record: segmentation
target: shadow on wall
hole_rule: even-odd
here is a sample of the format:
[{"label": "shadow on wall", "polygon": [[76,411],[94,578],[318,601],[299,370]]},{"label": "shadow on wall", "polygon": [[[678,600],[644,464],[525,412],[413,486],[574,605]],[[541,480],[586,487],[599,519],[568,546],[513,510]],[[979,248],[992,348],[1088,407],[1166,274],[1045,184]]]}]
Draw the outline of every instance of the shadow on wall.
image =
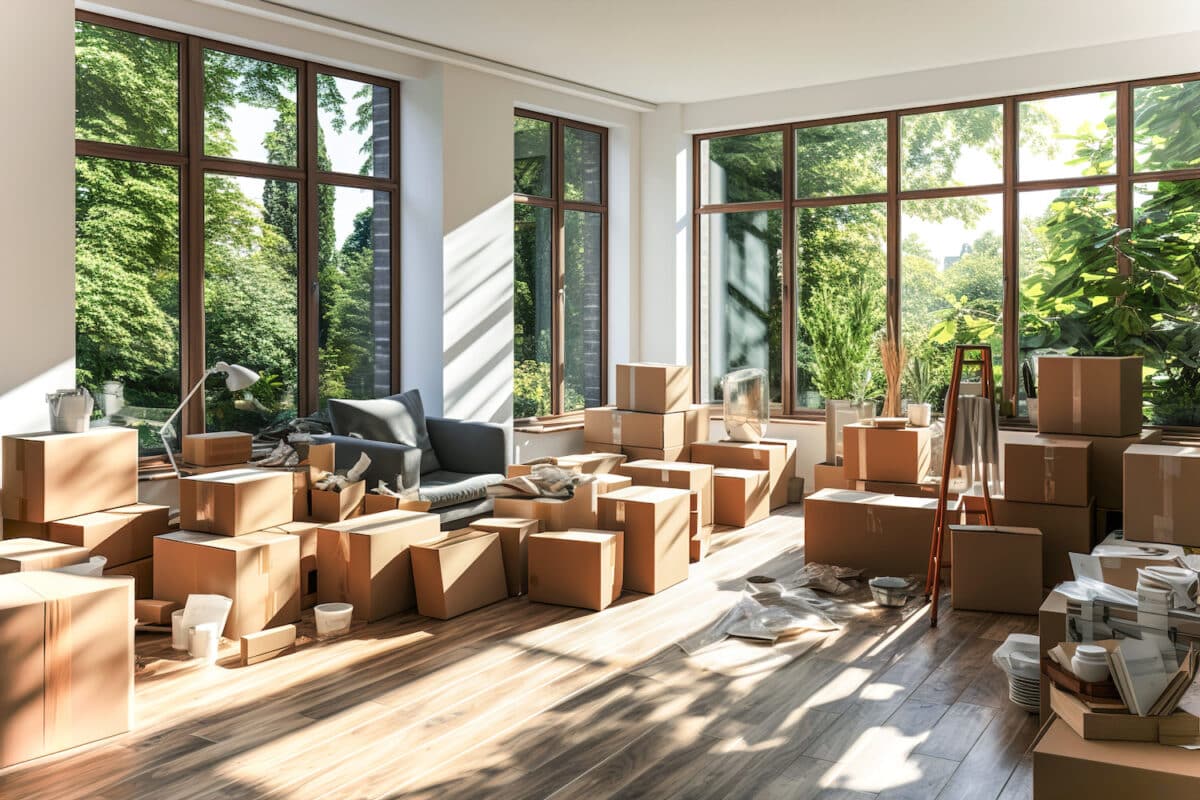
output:
[{"label": "shadow on wall", "polygon": [[[74,360],[72,355],[50,368],[38,373],[32,365],[13,364],[7,355],[0,366],[0,434],[13,434],[45,431],[49,429],[49,419],[45,395],[56,390],[75,386]],[[24,346],[11,343],[5,349]]]},{"label": "shadow on wall", "polygon": [[513,203],[510,195],[506,197],[446,235],[444,240],[445,274],[443,333],[443,377],[444,415],[449,417],[507,423],[512,421],[513,286]]}]

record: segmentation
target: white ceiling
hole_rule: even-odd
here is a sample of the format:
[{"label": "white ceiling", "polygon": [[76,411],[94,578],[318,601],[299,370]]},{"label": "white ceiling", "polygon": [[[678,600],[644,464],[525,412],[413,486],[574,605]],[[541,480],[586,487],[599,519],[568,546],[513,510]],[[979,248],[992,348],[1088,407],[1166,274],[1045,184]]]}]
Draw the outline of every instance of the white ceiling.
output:
[{"label": "white ceiling", "polygon": [[277,4],[635,98],[655,102],[693,102],[1164,35],[1200,29],[1200,0],[685,0],[271,0]]}]

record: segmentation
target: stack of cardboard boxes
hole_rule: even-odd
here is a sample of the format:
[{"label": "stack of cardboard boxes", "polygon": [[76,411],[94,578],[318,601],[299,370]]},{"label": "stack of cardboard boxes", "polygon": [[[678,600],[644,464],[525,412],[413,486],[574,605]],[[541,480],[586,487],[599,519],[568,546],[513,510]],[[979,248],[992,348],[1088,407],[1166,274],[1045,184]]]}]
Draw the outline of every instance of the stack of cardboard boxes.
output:
[{"label": "stack of cardboard boxes", "polygon": [[[137,505],[137,433],[131,429],[101,428],[78,433],[5,436],[3,442],[3,502],[5,542],[0,543],[0,574],[0,597],[0,660],[5,680],[0,681],[0,767],[105,738],[131,729],[134,658],[133,630],[135,593],[148,594],[152,536],[167,530],[167,508]],[[44,571],[85,562],[96,554],[106,557],[113,580]]]},{"label": "stack of cardboard boxes", "polygon": [[3,509],[5,538],[25,537],[48,540],[85,549],[89,556],[103,556],[106,560],[105,575],[133,575],[138,599],[150,597],[153,571],[153,536],[169,531],[169,507],[138,503],[137,486],[137,432],[127,428],[105,427],[83,432],[6,436],[3,441],[4,486]]},{"label": "stack of cardboard boxes", "polygon": [[625,454],[630,460],[689,461],[692,443],[708,439],[709,421],[708,406],[692,404],[692,372],[689,366],[635,363],[616,365],[617,402],[615,407],[585,408],[584,440],[587,450]]}]

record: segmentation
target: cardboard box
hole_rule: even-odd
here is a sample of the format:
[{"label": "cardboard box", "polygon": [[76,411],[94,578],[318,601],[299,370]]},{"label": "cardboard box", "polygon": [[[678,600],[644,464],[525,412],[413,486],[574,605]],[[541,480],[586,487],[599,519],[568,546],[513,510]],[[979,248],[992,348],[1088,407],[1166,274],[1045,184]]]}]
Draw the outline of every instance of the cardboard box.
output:
[{"label": "cardboard box", "polygon": [[826,489],[809,496],[805,503],[804,545],[806,562],[843,566],[862,569],[867,577],[924,575],[927,571],[937,500]]},{"label": "cardboard box", "polygon": [[324,473],[336,471],[336,453],[335,442],[321,442],[308,445],[306,456],[303,463],[309,468],[310,473],[319,476]]},{"label": "cardboard box", "polygon": [[599,498],[598,524],[601,529],[624,531],[624,586],[630,590],[651,594],[659,592],[687,579],[690,547],[690,492],[682,489],[642,486],[635,486],[605,494]]},{"label": "cardboard box", "polygon": [[231,536],[239,536],[292,521],[293,497],[293,478],[286,473],[273,470],[247,468],[220,471],[179,479],[181,529],[190,531]]},{"label": "cardboard box", "polygon": [[954,557],[951,562],[951,592],[952,607],[958,609],[1017,614],[1036,615],[1042,602],[1042,534],[1038,529],[989,526],[951,525],[949,529]]},{"label": "cardboard box", "polygon": [[1051,710],[1073,730],[1081,739],[1103,741],[1151,742],[1157,743],[1159,739],[1159,717],[1144,717],[1124,712],[1095,712],[1080,698],[1051,684],[1049,688]]},{"label": "cardboard box", "polygon": [[139,624],[161,626],[171,626],[171,613],[184,607],[180,604],[172,601],[149,599],[136,599],[134,608],[135,618]]},{"label": "cardboard box", "polygon": [[572,530],[531,534],[528,545],[529,595],[530,601],[602,611],[620,596],[623,584],[623,532],[603,530]]},{"label": "cardboard box", "polygon": [[711,544],[711,539],[713,531],[713,526],[708,526],[700,525],[695,527],[689,540],[689,559],[692,563],[696,563],[707,557]]},{"label": "cardboard box", "polygon": [[1092,550],[1091,554],[1098,558],[1104,582],[1136,592],[1138,569],[1154,566],[1182,566],[1184,557],[1200,551],[1173,544],[1128,541],[1113,536],[1109,536]]},{"label": "cardboard box", "polygon": [[146,600],[153,597],[153,557],[148,557],[140,560],[104,569],[102,574],[106,577],[121,576],[128,576],[134,578],[135,600]]},{"label": "cardboard box", "polygon": [[630,477],[635,486],[654,486],[688,490],[694,494],[693,507],[699,511],[702,525],[712,525],[714,497],[713,492],[713,466],[706,464],[671,462],[651,460],[641,460],[624,463],[618,470],[620,474]]},{"label": "cardboard box", "polygon": [[0,576],[0,631],[4,635],[0,653],[0,722],[0,768],[126,732],[132,728],[134,659],[133,588],[130,582],[50,572],[31,572]]},{"label": "cardboard box", "polygon": [[770,478],[767,470],[752,470],[721,467],[714,469],[714,523],[743,528],[769,517],[770,491]]},{"label": "cardboard box", "polygon": [[692,371],[690,366],[642,363],[616,365],[616,404],[619,409],[662,414],[688,410],[692,403]]},{"label": "cardboard box", "polygon": [[556,461],[558,466],[565,469],[576,470],[586,474],[607,474],[616,472],[618,467],[627,459],[619,453],[601,452],[588,452],[557,457]]},{"label": "cardboard box", "polygon": [[1200,448],[1165,445],[1133,445],[1124,452],[1125,477],[1123,521],[1125,536],[1134,541],[1169,543],[1190,546],[1200,546]]},{"label": "cardboard box", "polygon": [[401,510],[414,511],[424,513],[430,511],[432,505],[431,501],[415,499],[404,499],[392,496],[367,493],[363,498],[362,511],[364,515],[376,514],[384,511]]},{"label": "cardboard box", "polygon": [[233,537],[184,530],[155,537],[154,545],[153,597],[185,605],[189,594],[219,594],[233,601],[223,635],[232,639],[268,628],[297,621],[300,615],[299,557],[300,543],[299,537],[273,532],[259,532]]},{"label": "cardboard box", "polygon": [[929,473],[931,457],[931,428],[906,428],[898,429],[878,428],[866,423],[855,423],[844,426],[843,470],[847,480],[887,481],[901,483],[921,483]]},{"label": "cardboard box", "polygon": [[784,448],[771,444],[722,441],[698,443],[692,445],[691,461],[699,463],[707,463],[715,466],[749,470],[767,470],[769,474],[769,503],[772,510],[787,504],[787,493],[785,469],[789,456]]},{"label": "cardboard box", "polygon": [[517,596],[528,593],[528,537],[539,531],[540,523],[535,519],[506,518],[494,517],[473,521],[470,526],[477,530],[494,532],[499,535],[508,595]]},{"label": "cardboard box", "polygon": [[505,599],[509,596],[500,540],[497,533],[467,529],[441,541],[411,545],[411,558],[418,614],[439,619],[449,619]]},{"label": "cardboard box", "polygon": [[759,441],[760,445],[782,448],[784,452],[784,461],[782,471],[782,477],[774,486],[772,490],[771,509],[778,508],[793,502],[802,502],[802,486],[800,492],[800,499],[792,500],[793,490],[790,482],[797,477],[797,440],[764,438]]},{"label": "cardboard box", "polygon": [[1123,454],[1127,448],[1136,444],[1156,444],[1162,441],[1162,431],[1158,429],[1143,429],[1138,435],[1123,437],[1093,436],[1058,434],[1042,434],[1006,431],[1004,435],[1005,443],[1036,443],[1045,439],[1062,440],[1090,443],[1089,479],[1092,493],[1095,497],[1097,507],[1116,510],[1122,509],[1123,493]]},{"label": "cardboard box", "polygon": [[1042,356],[1037,359],[1038,377],[1038,433],[1061,433],[1121,437],[1137,435],[1142,428],[1142,378],[1143,360],[1141,356],[1111,357]]},{"label": "cardboard box", "polygon": [[576,488],[574,496],[568,499],[541,497],[495,497],[493,507],[494,516],[538,520],[543,530],[566,530],[574,528],[591,529],[596,527],[597,499],[605,493],[632,486],[632,480],[626,476],[609,473],[595,474],[593,482],[582,484]]},{"label": "cardboard box", "polygon": [[623,460],[633,461],[638,460],[656,460],[672,462],[689,461],[691,451],[690,446],[677,447],[664,449],[637,447],[598,442],[585,442],[585,447],[594,451],[612,454],[622,454]]},{"label": "cardboard box", "polygon": [[49,522],[42,523],[30,522],[19,520],[3,519],[3,539],[26,538],[49,539]]},{"label": "cardboard box", "polygon": [[684,446],[700,441],[707,441],[710,437],[710,406],[706,404],[692,404],[684,413]]},{"label": "cardboard box", "polygon": [[1150,795],[1157,800],[1192,800],[1200,795],[1200,759],[1194,751],[1148,743],[1130,742],[1089,741],[1081,738],[1062,720],[1055,720],[1037,743],[1033,753],[1033,791],[1036,798],[1130,798]]},{"label": "cardboard box", "polygon": [[1089,478],[1091,454],[1091,441],[1039,436],[1033,441],[1010,441],[1004,445],[1004,497],[1013,501],[1075,506],[1087,506],[1092,496]]},{"label": "cardboard box", "polygon": [[240,645],[241,665],[248,666],[268,660],[293,650],[297,636],[297,631],[295,625],[289,624],[258,632],[245,635],[240,638]]},{"label": "cardboard box", "polygon": [[83,563],[89,561],[90,555],[88,549],[63,544],[41,539],[17,538],[0,541],[0,574],[46,570]]},{"label": "cardboard box", "polygon": [[365,481],[358,481],[345,487],[340,492],[313,489],[310,493],[311,516],[313,520],[320,522],[338,522],[361,515],[366,491]]},{"label": "cardboard box", "polygon": [[182,442],[182,451],[183,461],[200,466],[218,466],[243,464],[251,460],[253,436],[248,433],[233,431],[225,431],[185,435]]},{"label": "cardboard box", "polygon": [[102,427],[79,433],[42,433],[2,437],[3,490],[2,509],[4,518],[32,522],[46,522],[137,503],[137,479],[138,459],[137,432],[130,428]]},{"label": "cardboard box", "polygon": [[323,525],[318,531],[318,602],[348,602],[354,605],[354,618],[370,622],[415,608],[416,604],[410,549],[411,545],[443,538],[438,515],[396,510]]},{"label": "cardboard box", "polygon": [[682,448],[685,443],[685,412],[658,414],[621,410],[611,407],[585,408],[584,431],[585,441],[657,449]]},{"label": "cardboard box", "polygon": [[110,568],[149,558],[153,552],[153,536],[169,531],[169,506],[136,504],[57,521],[48,524],[49,538],[54,541],[88,549],[92,555],[105,557]]},{"label": "cardboard box", "polygon": [[295,521],[267,529],[264,532],[292,535],[299,539],[299,571],[298,575],[300,596],[300,606],[301,610],[313,607],[317,602],[318,573],[317,568],[317,540],[320,523]]},{"label": "cardboard box", "polygon": [[1094,521],[1094,509],[1092,505],[1082,506],[1066,506],[1012,501],[1005,498],[992,497],[994,522],[997,526],[1036,528],[1042,532],[1042,551],[1043,555],[1042,578],[1044,587],[1053,587],[1059,583],[1074,579],[1069,556],[1070,552],[1090,554],[1092,545],[1092,525]]},{"label": "cardboard box", "polygon": [[846,479],[843,465],[838,465],[823,463],[814,464],[814,492],[829,489],[854,490],[856,486],[856,481]]}]

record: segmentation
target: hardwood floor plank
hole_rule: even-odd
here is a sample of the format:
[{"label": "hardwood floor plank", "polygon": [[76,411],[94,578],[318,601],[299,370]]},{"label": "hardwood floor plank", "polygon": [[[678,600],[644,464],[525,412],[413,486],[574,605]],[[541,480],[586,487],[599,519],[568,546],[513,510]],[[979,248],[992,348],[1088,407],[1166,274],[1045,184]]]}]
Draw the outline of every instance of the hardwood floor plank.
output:
[{"label": "hardwood floor plank", "polygon": [[956,761],[963,760],[995,716],[995,710],[984,706],[978,706],[966,703],[957,703],[950,707],[929,733],[925,740],[918,745],[915,752],[929,756]]},{"label": "hardwood floor plank", "polygon": [[939,800],[995,800],[1010,778],[1037,730],[1037,717],[1010,704],[1008,708],[997,714],[989,724],[939,795]]}]

